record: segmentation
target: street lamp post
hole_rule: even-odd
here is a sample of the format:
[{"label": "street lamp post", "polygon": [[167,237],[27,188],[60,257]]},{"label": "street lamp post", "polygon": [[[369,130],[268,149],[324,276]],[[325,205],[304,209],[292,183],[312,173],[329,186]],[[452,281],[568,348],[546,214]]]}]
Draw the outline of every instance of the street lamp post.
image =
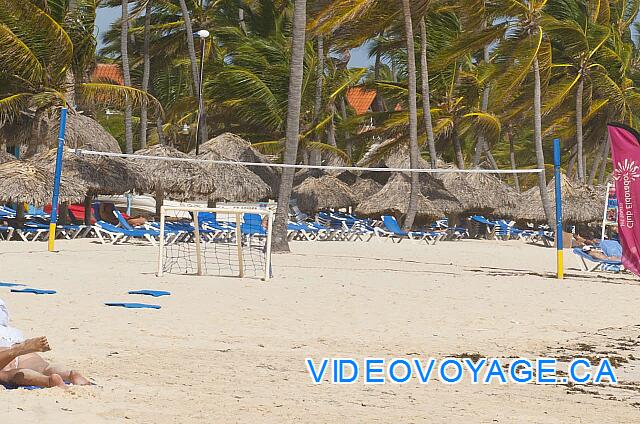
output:
[{"label": "street lamp post", "polygon": [[204,105],[202,93],[203,93],[203,83],[204,61],[205,50],[206,40],[210,35],[209,31],[205,30],[200,30],[194,33],[194,37],[201,39],[201,50],[199,82],[198,105],[198,111],[196,127],[196,156],[200,155],[199,154],[199,148],[201,140],[200,133],[200,128],[202,116]]}]

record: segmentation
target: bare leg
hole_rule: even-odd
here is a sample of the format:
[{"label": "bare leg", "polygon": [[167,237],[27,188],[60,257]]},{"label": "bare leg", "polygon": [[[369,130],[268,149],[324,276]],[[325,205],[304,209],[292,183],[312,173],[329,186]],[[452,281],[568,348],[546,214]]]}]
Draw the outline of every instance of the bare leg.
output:
[{"label": "bare leg", "polygon": [[20,369],[0,372],[0,382],[17,386],[28,386],[51,387],[56,387],[67,388],[61,376],[54,374],[47,376],[36,371],[28,369],[24,369]]},{"label": "bare leg", "polygon": [[15,345],[8,349],[0,350],[0,370],[4,369],[8,365],[19,356],[37,352],[45,352],[50,350],[50,348],[46,337],[40,337],[31,339]]},{"label": "bare leg", "polygon": [[20,366],[26,368],[30,369],[47,376],[58,375],[62,377],[64,381],[70,382],[75,385],[90,385],[91,383],[77,371],[69,370],[49,363],[37,354],[33,353],[33,354],[26,355],[20,358]]}]

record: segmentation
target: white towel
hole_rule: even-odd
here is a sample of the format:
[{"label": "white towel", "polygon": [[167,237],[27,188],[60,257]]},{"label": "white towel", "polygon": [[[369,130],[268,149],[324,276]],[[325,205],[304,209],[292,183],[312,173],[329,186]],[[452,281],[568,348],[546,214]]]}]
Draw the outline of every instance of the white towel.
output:
[{"label": "white towel", "polygon": [[9,348],[15,344],[23,342],[24,340],[23,334],[18,330],[14,328],[9,326],[9,313],[5,303],[1,298],[0,301],[0,348]]}]

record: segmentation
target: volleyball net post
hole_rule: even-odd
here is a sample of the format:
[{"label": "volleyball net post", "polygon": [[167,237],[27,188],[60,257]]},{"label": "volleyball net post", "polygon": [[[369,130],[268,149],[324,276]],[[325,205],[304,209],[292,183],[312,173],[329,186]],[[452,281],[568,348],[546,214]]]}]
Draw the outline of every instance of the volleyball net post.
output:
[{"label": "volleyball net post", "polygon": [[561,142],[559,138],[555,138],[554,141],[554,166],[556,211],[556,236],[557,258],[557,279],[561,280],[564,279],[564,253],[563,238],[564,234],[563,227],[562,192],[561,183]]},{"label": "volleyball net post", "polygon": [[58,138],[58,143],[55,169],[51,216],[49,232],[48,247],[49,252],[54,252],[54,247],[57,229],[58,208],[59,194],[60,188],[62,167],[64,143],[67,117],[67,107],[61,109],[60,122],[60,126]]}]

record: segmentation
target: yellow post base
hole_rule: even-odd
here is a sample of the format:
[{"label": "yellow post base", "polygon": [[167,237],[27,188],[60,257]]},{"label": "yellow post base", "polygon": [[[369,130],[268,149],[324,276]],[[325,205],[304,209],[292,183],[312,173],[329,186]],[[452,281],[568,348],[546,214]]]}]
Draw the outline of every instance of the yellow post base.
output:
[{"label": "yellow post base", "polygon": [[48,250],[51,252],[55,251],[54,250],[54,244],[56,236],[56,224],[52,223],[50,225],[49,233],[48,246]]},{"label": "yellow post base", "polygon": [[557,253],[557,279],[564,279],[564,273],[563,254],[564,253],[562,250],[558,250]]}]

